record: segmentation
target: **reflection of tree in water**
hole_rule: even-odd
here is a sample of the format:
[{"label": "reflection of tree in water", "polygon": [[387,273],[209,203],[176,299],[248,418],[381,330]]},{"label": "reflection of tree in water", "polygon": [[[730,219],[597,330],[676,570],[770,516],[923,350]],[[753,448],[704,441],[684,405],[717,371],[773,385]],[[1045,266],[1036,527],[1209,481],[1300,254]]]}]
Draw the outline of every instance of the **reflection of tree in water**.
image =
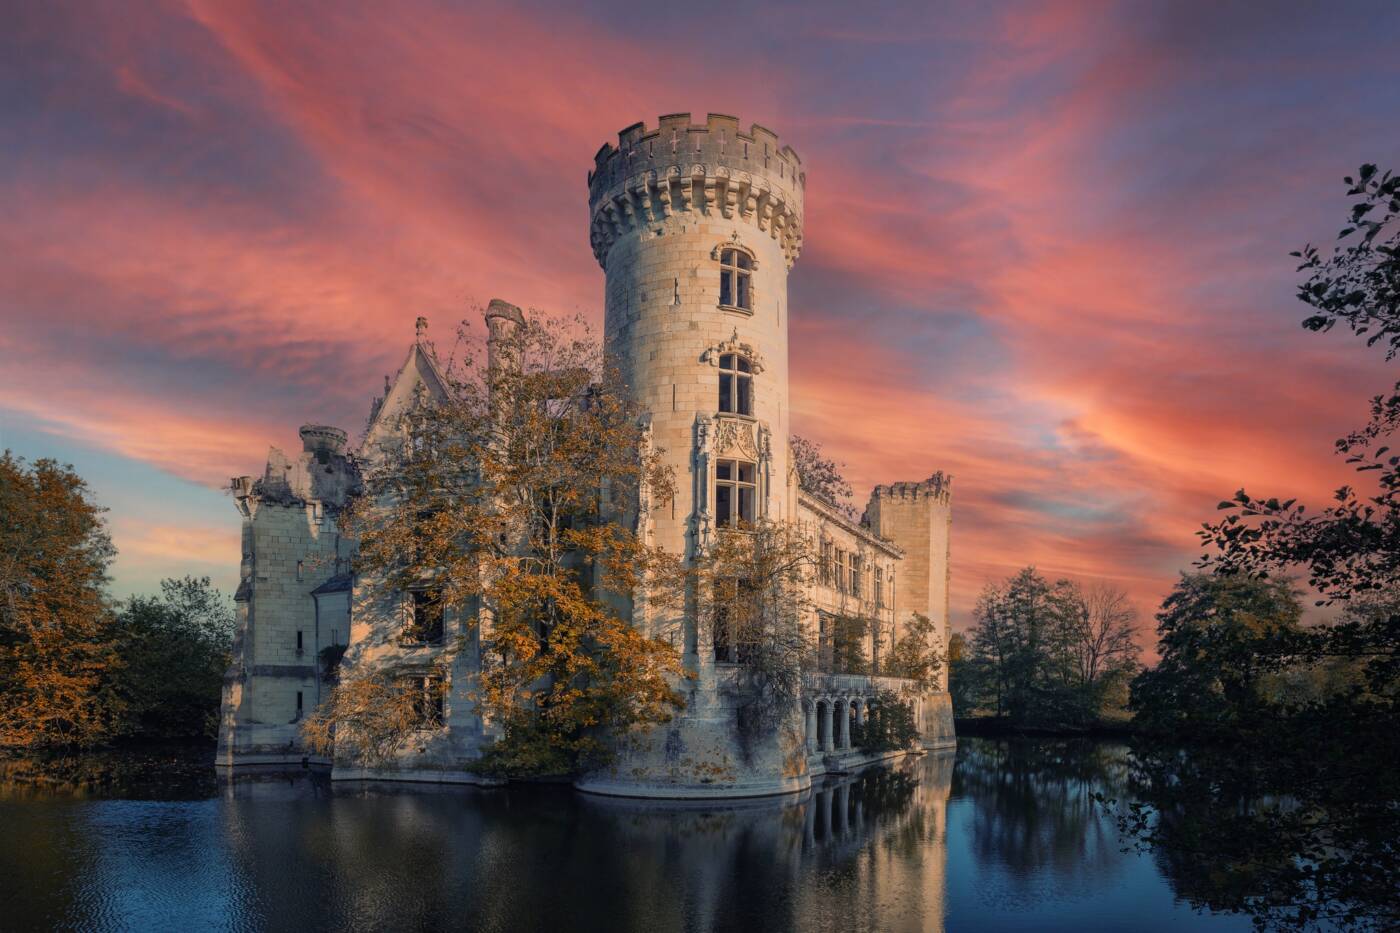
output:
[{"label": "reflection of tree in water", "polygon": [[210,763],[210,752],[199,747],[177,746],[148,746],[98,752],[36,754],[25,758],[0,759],[0,798],[16,799],[60,794],[67,797],[130,798],[177,800],[205,799],[217,792],[218,782]]},{"label": "reflection of tree in water", "polygon": [[1340,715],[1329,722],[1310,723],[1301,715],[1288,723],[1292,736],[1268,736],[1264,729],[1227,747],[1178,749],[1144,746],[1135,750],[1129,788],[1137,802],[1124,802],[1120,811],[1124,829],[1154,856],[1176,893],[1194,906],[1247,914],[1261,927],[1366,930],[1400,930],[1400,815],[1393,761],[1400,760],[1400,740],[1379,733],[1375,723],[1346,723]]},{"label": "reflection of tree in water", "polygon": [[1080,878],[1101,886],[1121,869],[1117,829],[1095,803],[1094,795],[1118,796],[1127,777],[1128,757],[1126,746],[1082,739],[1060,740],[971,740],[961,740],[952,788],[953,799],[966,798],[974,802],[971,844],[980,860],[1007,865],[1013,877],[1025,879],[1048,870],[1060,879]]}]

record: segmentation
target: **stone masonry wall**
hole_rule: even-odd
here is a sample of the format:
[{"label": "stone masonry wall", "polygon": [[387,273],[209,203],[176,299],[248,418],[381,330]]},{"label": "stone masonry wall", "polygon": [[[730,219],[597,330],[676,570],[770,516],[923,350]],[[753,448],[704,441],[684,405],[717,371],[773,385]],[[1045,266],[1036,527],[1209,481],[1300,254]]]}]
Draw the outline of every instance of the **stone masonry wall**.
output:
[{"label": "stone masonry wall", "polygon": [[[939,472],[922,483],[904,482],[878,486],[873,490],[866,513],[873,530],[898,544],[906,552],[895,597],[895,613],[900,626],[916,613],[924,614],[932,620],[941,636],[940,649],[945,649],[949,635],[949,563],[951,522],[950,479]],[[942,689],[947,690],[946,670],[943,675]]]}]

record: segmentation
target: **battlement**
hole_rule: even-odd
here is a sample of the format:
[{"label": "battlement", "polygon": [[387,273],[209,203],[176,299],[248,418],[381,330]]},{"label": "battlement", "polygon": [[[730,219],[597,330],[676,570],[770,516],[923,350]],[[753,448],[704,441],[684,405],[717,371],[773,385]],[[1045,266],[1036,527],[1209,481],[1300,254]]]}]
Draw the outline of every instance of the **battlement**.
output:
[{"label": "battlement", "polygon": [[299,432],[303,445],[304,452],[313,452],[324,450],[332,454],[340,454],[344,452],[348,434],[343,430],[332,426],[311,424],[301,426]]},{"label": "battlement", "polygon": [[596,153],[594,170],[588,174],[591,218],[590,236],[596,259],[606,267],[606,255],[617,236],[683,211],[746,219],[781,242],[789,267],[800,256],[805,178],[800,159],[790,146],[780,145],[777,135],[756,123],[744,134],[736,117],[709,113],[705,125],[692,125],[689,113],[661,116],[658,127],[650,131],[640,122],[620,131],[617,148],[607,143]]},{"label": "battlement", "polygon": [[938,470],[927,479],[919,482],[900,482],[884,485],[876,486],[872,492],[872,498],[881,499],[912,499],[927,498],[946,504],[950,501],[952,476]]}]

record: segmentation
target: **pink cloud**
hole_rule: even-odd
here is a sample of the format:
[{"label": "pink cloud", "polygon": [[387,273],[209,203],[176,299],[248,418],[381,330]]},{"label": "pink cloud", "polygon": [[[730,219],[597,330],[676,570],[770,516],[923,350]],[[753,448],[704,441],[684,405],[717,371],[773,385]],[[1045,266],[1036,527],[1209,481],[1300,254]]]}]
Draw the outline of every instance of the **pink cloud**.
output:
[{"label": "pink cloud", "polygon": [[[813,10],[798,43],[741,34],[678,69],[693,19],[636,25],[623,16],[484,5],[356,9],[327,2],[291,18],[273,4],[199,2],[27,25],[23,35],[52,38],[73,75],[43,94],[31,130],[43,143],[22,151],[2,181],[0,406],[42,420],[53,431],[210,485],[259,468],[267,445],[293,446],[299,422],[330,419],[356,430],[384,371],[392,370],[421,313],[442,345],[471,305],[499,295],[527,306],[598,316],[603,279],[587,247],[585,175],[593,152],[625,124],[681,109],[726,111],[775,128],[797,147],[808,170],[807,251],[794,272],[793,398],[798,429],[827,443],[860,488],[946,469],[955,479],[954,599],[961,624],[983,583],[1033,562],[1049,573],[1119,580],[1147,613],[1196,553],[1192,529],[1237,485],[1320,498],[1347,476],[1328,446],[1389,378],[1354,347],[1297,333],[1286,250],[1319,231],[1296,207],[1342,172],[1320,142],[1211,108],[1297,73],[1320,74],[1307,59],[1253,74],[1247,56],[1208,47],[1230,32],[1175,34],[1168,11],[1131,20],[1098,4],[1035,4],[999,15],[969,5],[954,23]],[[124,525],[134,561],[220,553],[192,516],[189,533]],[[78,41],[83,26],[104,36],[102,44]],[[63,123],[70,109],[83,116],[81,133]]]}]

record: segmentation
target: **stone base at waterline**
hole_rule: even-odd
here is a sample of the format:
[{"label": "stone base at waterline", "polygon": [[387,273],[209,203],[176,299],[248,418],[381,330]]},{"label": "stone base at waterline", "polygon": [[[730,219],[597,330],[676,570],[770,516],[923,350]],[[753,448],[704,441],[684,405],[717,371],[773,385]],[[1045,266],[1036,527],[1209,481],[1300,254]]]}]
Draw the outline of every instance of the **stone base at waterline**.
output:
[{"label": "stone base at waterline", "polygon": [[330,776],[332,781],[364,781],[444,784],[463,784],[490,787],[497,787],[505,785],[505,780],[459,769],[395,768],[371,769],[362,767],[337,765],[332,768]]},{"label": "stone base at waterline", "polygon": [[920,699],[920,703],[918,727],[922,746],[926,749],[950,748],[956,746],[956,734],[950,693],[944,692],[924,695]]},{"label": "stone base at waterline", "polygon": [[771,796],[802,792],[811,786],[801,717],[795,713],[761,736],[745,741],[737,728],[733,709],[718,707],[709,714],[684,713],[665,725],[633,733],[620,742],[613,763],[574,782],[576,788],[587,793],[625,797],[671,799],[703,799]]}]

